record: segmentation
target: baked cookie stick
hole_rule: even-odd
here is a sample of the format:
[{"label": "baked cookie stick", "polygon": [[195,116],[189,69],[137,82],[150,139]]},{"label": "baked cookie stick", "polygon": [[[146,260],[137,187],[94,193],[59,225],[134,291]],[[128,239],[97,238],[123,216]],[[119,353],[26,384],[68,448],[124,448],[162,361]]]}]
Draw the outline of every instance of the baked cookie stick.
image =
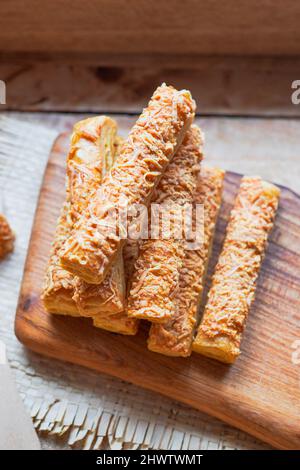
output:
[{"label": "baked cookie stick", "polygon": [[202,204],[204,208],[204,227],[203,244],[199,249],[193,250],[185,250],[185,257],[179,278],[179,289],[175,296],[173,304],[174,311],[171,319],[164,324],[153,324],[150,329],[148,341],[148,349],[165,355],[186,357],[190,355],[192,351],[192,343],[197,320],[199,307],[202,297],[204,286],[204,282],[212,246],[217,218],[221,204],[223,187],[224,171],[216,168],[202,167],[198,178],[197,187],[194,199],[195,204]]},{"label": "baked cookie stick", "polygon": [[[147,107],[136,122],[122,148],[118,160],[91,201],[85,214],[75,226],[70,237],[65,244],[61,256],[62,265],[72,273],[79,276],[90,283],[99,284],[103,281],[108,271],[125,242],[127,231],[118,215],[121,207],[128,206],[129,208],[136,204],[149,204],[154,190],[166,168],[180,144],[194,117],[195,109],[195,104],[189,92],[185,90],[179,91],[164,84],[156,90]],[[128,216],[128,224],[132,220]]]},{"label": "baked cookie stick", "polygon": [[278,204],[280,190],[275,186],[263,181],[259,178],[243,177],[241,184],[230,218],[222,251],[213,276],[212,283],[204,313],[196,338],[193,344],[193,350],[204,355],[214,358],[226,363],[233,363],[240,353],[240,346],[242,335],[251,304],[254,298],[256,283],[266,247],[267,238],[272,228]]},{"label": "baked cookie stick", "polygon": [[[196,126],[192,126],[186,134],[182,143],[172,161],[168,166],[155,192],[155,196],[152,202],[164,206],[169,214],[173,203],[174,213],[170,221],[169,234],[171,238],[163,238],[164,233],[158,233],[158,239],[151,238],[141,241],[139,255],[135,265],[131,288],[128,300],[128,317],[145,319],[153,322],[164,323],[174,316],[175,309],[174,302],[179,284],[179,274],[185,258],[184,240],[176,232],[180,226],[180,219],[183,214],[182,210],[186,204],[192,204],[196,188],[199,171],[199,165],[202,159],[202,152],[203,140],[200,129]],[[160,232],[164,231],[159,222],[158,227]]]},{"label": "baked cookie stick", "polygon": [[8,223],[4,215],[0,214],[0,259],[4,258],[6,255],[13,251],[14,247],[14,244],[15,236]]},{"label": "baked cookie stick", "polygon": [[116,150],[119,145],[119,140],[116,136],[117,125],[112,119],[102,116],[84,120],[75,124],[71,140],[71,146],[67,161],[67,202],[64,207],[62,216],[59,221],[47,274],[43,297],[47,310],[53,313],[60,313],[64,307],[64,313],[77,315],[79,311],[82,316],[91,316],[97,313],[112,314],[123,310],[125,301],[123,262],[120,258],[108,275],[106,281],[95,290],[95,286],[90,286],[66,271],[60,266],[59,252],[65,240],[69,235],[73,226],[86,208],[90,198],[96,191],[101,183],[103,177],[112,165],[115,157]]}]

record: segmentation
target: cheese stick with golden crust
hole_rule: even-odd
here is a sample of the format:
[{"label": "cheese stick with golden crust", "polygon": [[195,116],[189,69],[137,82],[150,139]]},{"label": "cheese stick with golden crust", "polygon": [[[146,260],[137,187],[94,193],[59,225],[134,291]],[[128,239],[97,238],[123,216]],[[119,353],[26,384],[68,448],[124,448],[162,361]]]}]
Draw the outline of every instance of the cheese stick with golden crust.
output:
[{"label": "cheese stick with golden crust", "polygon": [[192,343],[197,320],[199,307],[202,297],[204,287],[204,283],[212,246],[217,218],[221,204],[223,187],[224,171],[217,168],[202,167],[201,172],[198,177],[197,188],[194,199],[195,204],[201,204],[204,208],[204,228],[203,243],[199,249],[191,250],[185,249],[185,257],[179,279],[179,288],[174,299],[174,312],[172,318],[164,324],[153,324],[150,329],[148,341],[148,349],[165,355],[186,357],[190,355],[192,351]]},{"label": "cheese stick with golden crust", "polygon": [[121,312],[107,317],[101,316],[95,316],[93,319],[93,323],[95,327],[103,329],[108,331],[125,335],[136,335],[138,330],[138,321],[134,319],[130,319],[125,313]]},{"label": "cheese stick with golden crust", "polygon": [[125,307],[125,276],[122,256],[122,252],[117,258],[114,265],[104,280],[100,285],[91,284],[90,285],[75,275],[74,293],[73,298],[81,315],[86,317],[97,316],[106,316],[115,314],[123,311]]},{"label": "cheese stick with golden crust", "polygon": [[[112,166],[119,150],[120,140],[116,135],[117,127],[115,121],[105,116],[101,116],[80,121],[75,125],[72,140],[72,145],[67,164],[67,174],[69,183],[73,225],[77,222],[87,206],[90,198],[94,195],[105,176]],[[75,276],[74,293],[73,298],[81,316],[108,315],[120,312],[125,308],[125,295],[124,272],[122,256],[119,256],[103,283],[97,286],[89,284]]]},{"label": "cheese stick with golden crust", "polygon": [[[112,332],[127,335],[135,335],[138,330],[139,320],[129,318],[127,314],[127,309],[125,309],[124,312],[108,316],[107,317],[99,316],[94,317],[93,322],[95,327],[101,328]],[[137,240],[128,239],[125,244],[123,249],[124,267],[126,283],[126,292],[128,293],[131,285],[132,275],[134,268],[134,264],[138,256],[139,251],[138,242]]]},{"label": "cheese stick with golden crust", "polygon": [[100,285],[95,289],[94,285],[90,286],[80,279],[75,277],[60,266],[59,252],[64,242],[69,235],[73,226],[86,208],[90,198],[98,188],[104,176],[113,163],[120,139],[116,137],[116,122],[107,117],[99,116],[92,118],[86,119],[75,124],[71,140],[70,150],[67,161],[67,200],[58,224],[47,273],[43,296],[45,306],[51,313],[63,313],[75,315],[92,316],[96,314],[112,314],[124,310],[125,299],[123,261],[119,259],[106,278],[105,283]]},{"label": "cheese stick with golden crust", "polygon": [[[179,274],[183,264],[185,255],[185,241],[181,238],[174,237],[179,226],[183,208],[185,204],[192,204],[196,188],[199,171],[199,165],[202,159],[202,149],[203,141],[200,129],[196,126],[191,126],[172,161],[168,166],[155,192],[154,203],[164,205],[168,211],[174,203],[174,218],[170,220],[170,238],[164,238],[165,233],[160,233],[158,239],[150,238],[141,242],[139,255],[135,265],[131,288],[128,300],[128,317],[146,319],[152,322],[164,323],[173,317],[175,310],[174,301],[179,284]],[[161,226],[157,227],[164,232]]]},{"label": "cheese stick with golden crust", "polygon": [[125,244],[123,248],[123,254],[124,266],[126,285],[127,296],[128,296],[132,281],[133,274],[134,270],[134,265],[138,257],[139,253],[139,240],[132,239],[128,239]]},{"label": "cheese stick with golden crust", "polygon": [[13,251],[14,247],[15,236],[8,223],[4,215],[0,214],[0,259],[4,258],[6,255]]},{"label": "cheese stick with golden crust", "polygon": [[[148,107],[144,110],[131,131],[121,150],[120,156],[110,172],[104,179],[103,183],[90,203],[86,212],[75,226],[70,237],[65,243],[61,256],[62,265],[72,273],[79,276],[90,283],[101,284],[108,271],[125,242],[127,231],[119,217],[115,217],[124,205],[130,207],[136,204],[149,204],[152,195],[167,165],[174,155],[194,117],[195,109],[195,104],[189,92],[185,90],[178,91],[171,87],[163,85],[156,90],[149,103]],[[132,222],[129,217],[128,223]]]},{"label": "cheese stick with golden crust", "polygon": [[74,276],[62,268],[60,264],[59,251],[66,237],[70,232],[71,223],[69,203],[65,202],[63,206],[59,220],[58,220],[50,256],[48,263],[42,296],[43,302],[45,307],[48,312],[57,314],[75,316],[80,316],[80,315],[75,302],[73,299],[74,289]]},{"label": "cheese stick with golden crust", "polygon": [[275,186],[263,181],[257,177],[243,177],[241,184],[230,218],[223,248],[216,267],[203,317],[193,344],[193,350],[199,353],[226,363],[233,363],[240,353],[240,345],[250,307],[254,298],[256,283],[264,254],[268,236],[272,228],[278,204],[280,190]]}]

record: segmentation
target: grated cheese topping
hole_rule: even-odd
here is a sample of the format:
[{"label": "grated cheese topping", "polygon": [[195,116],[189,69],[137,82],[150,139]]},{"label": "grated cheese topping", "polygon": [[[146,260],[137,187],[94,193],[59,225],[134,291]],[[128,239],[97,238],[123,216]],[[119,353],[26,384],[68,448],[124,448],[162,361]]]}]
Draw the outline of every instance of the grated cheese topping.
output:
[{"label": "grated cheese topping", "polygon": [[78,274],[89,282],[97,284],[101,283],[120,249],[124,243],[122,236],[125,230],[121,223],[117,222],[115,233],[111,230],[112,222],[111,207],[118,211],[122,201],[130,206],[136,204],[149,204],[154,190],[183,137],[184,133],[191,123],[195,112],[195,104],[187,90],[178,91],[163,84],[155,92],[147,107],[136,122],[122,148],[120,156],[109,173],[105,177],[101,186],[92,199],[86,212],[74,226],[71,235],[65,243],[61,256],[63,265],[71,272]]},{"label": "grated cheese topping", "polygon": [[151,327],[148,340],[148,348],[153,351],[168,355],[179,356],[190,356],[194,332],[196,326],[198,310],[202,295],[204,286],[204,280],[207,268],[218,213],[220,208],[222,195],[224,175],[224,171],[216,168],[210,168],[206,166],[202,168],[197,180],[197,186],[194,198],[195,204],[203,204],[204,208],[204,236],[201,248],[196,250],[185,250],[185,257],[179,275],[179,287],[174,299],[173,306],[173,314],[170,320],[163,324],[153,324]]},{"label": "grated cheese topping", "polygon": [[[181,210],[185,204],[192,204],[199,171],[199,165],[202,159],[201,151],[203,142],[201,131],[197,126],[192,126],[186,135],[181,145],[161,180],[154,193],[152,201],[156,204],[162,204],[167,207],[172,215],[170,222],[170,238],[163,238],[164,228],[159,220],[158,225],[158,231],[160,238],[154,239],[142,240],[140,246],[140,253],[135,265],[130,293],[128,300],[128,313],[129,317],[146,319],[156,323],[165,321],[174,315],[174,300],[179,287],[179,274],[183,265],[185,253],[184,244],[184,239],[175,237],[176,231],[180,224]],[[175,202],[176,207],[172,209]]]},{"label": "grated cheese topping", "polygon": [[242,336],[249,310],[254,298],[256,283],[264,255],[268,236],[273,226],[279,198],[279,188],[263,181],[258,177],[243,177],[241,184],[230,218],[222,251],[216,267],[203,317],[195,342],[199,346],[202,342],[215,341],[219,338],[228,338],[227,343],[223,342],[221,348],[231,349],[230,355],[238,356]]}]

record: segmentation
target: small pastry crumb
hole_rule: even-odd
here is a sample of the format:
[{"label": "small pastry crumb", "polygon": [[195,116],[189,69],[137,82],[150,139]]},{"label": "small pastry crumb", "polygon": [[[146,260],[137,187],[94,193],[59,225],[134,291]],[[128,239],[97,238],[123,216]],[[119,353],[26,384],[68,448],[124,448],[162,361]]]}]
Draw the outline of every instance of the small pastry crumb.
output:
[{"label": "small pastry crumb", "polygon": [[9,224],[4,215],[0,214],[0,259],[2,259],[8,254],[13,251],[14,247],[15,236]]}]

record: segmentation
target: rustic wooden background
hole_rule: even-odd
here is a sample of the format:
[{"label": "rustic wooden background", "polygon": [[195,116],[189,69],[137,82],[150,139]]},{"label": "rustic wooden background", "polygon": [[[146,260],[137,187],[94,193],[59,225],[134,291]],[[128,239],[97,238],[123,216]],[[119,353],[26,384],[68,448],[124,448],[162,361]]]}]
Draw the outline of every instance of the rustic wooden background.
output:
[{"label": "rustic wooden background", "polygon": [[6,83],[6,105],[2,105],[1,109],[11,110],[65,112],[93,112],[138,113],[156,87],[164,81],[177,87],[190,89],[198,104],[198,111],[199,116],[208,115],[259,116],[272,117],[298,117],[300,113],[300,105],[293,104],[291,98],[293,81],[300,79],[300,58],[283,57],[279,58],[237,57],[200,57],[192,59],[179,57],[177,61],[170,57],[162,61],[155,59],[153,63],[148,61],[143,63],[130,56],[126,63],[126,58],[118,63],[105,60],[83,63],[71,61],[38,61],[34,56],[30,62],[6,60],[0,62],[0,79]]},{"label": "rustic wooden background", "polygon": [[24,55],[36,52],[46,57],[73,55],[77,57],[106,56],[111,55],[115,57],[126,54],[141,56],[187,55],[275,55],[297,55],[300,51],[300,37],[299,22],[300,4],[292,0],[245,0],[221,2],[217,0],[173,0],[163,1],[129,0],[53,0],[46,2],[35,0],[11,0],[7,2],[1,2],[0,11],[1,24],[0,33],[0,51],[5,55],[15,54]]},{"label": "rustic wooden background", "polygon": [[138,113],[155,87],[163,81],[190,89],[199,103],[199,115],[230,115],[299,116],[300,107],[291,102],[292,82],[300,78],[300,31],[299,26],[300,4],[292,0],[246,0],[221,2],[216,0],[174,0],[155,2],[144,0],[89,0],[85,2],[78,0],[55,0],[44,2],[37,0],[11,0],[0,4],[0,80],[4,80],[7,86],[7,104],[1,109],[36,111],[101,112],[105,111]]}]

